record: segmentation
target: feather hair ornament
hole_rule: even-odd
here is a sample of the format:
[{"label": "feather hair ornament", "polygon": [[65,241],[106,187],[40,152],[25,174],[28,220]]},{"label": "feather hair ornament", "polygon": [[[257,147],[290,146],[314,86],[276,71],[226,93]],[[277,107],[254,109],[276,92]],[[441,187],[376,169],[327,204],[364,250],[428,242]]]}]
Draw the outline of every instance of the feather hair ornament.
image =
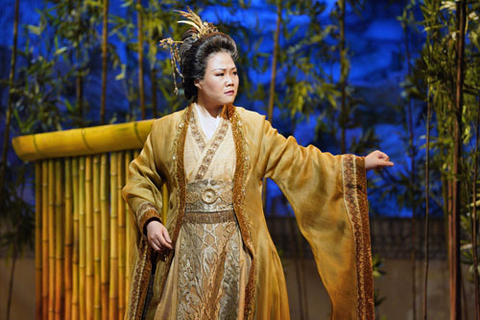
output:
[{"label": "feather hair ornament", "polygon": [[[190,7],[187,7],[187,11],[174,10],[188,20],[180,20],[176,23],[186,24],[190,25],[198,31],[191,36],[196,41],[201,37],[209,33],[218,32],[218,29],[211,23],[202,21],[200,17],[192,11]],[[174,91],[178,96],[178,90],[176,78],[175,71],[183,78],[183,76],[180,70],[179,65],[181,64],[181,60],[178,47],[179,44],[183,43],[183,41],[175,41],[170,37],[161,40],[159,44],[161,47],[166,48],[168,47],[170,52],[170,58],[175,87]]]}]

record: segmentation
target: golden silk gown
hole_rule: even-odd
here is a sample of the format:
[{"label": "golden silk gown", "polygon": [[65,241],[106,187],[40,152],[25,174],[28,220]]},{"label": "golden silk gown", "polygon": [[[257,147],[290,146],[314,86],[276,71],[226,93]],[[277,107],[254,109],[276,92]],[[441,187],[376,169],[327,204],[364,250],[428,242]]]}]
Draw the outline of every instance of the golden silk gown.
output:
[{"label": "golden silk gown", "polygon": [[[277,183],[293,207],[300,230],[311,246],[319,273],[332,302],[331,319],[374,319],[373,286],[364,159],[351,155],[333,156],[310,146],[306,148],[299,146],[292,136],[285,140],[261,115],[231,105],[224,108],[221,122],[212,138],[207,141],[198,127],[193,106],[155,121],[141,154],[130,164],[130,179],[123,191],[124,197],[135,213],[140,234],[140,238],[130,293],[127,319],[155,318],[160,319],[232,319],[287,319],[289,314],[287,292],[281,263],[267,228],[261,201],[262,179],[269,176]],[[167,220],[162,222],[169,231],[174,248],[167,256],[157,260],[143,233],[145,223],[152,218],[159,219],[162,203],[160,188],[165,182],[169,192]],[[149,284],[154,278],[152,299],[146,299]]]}]

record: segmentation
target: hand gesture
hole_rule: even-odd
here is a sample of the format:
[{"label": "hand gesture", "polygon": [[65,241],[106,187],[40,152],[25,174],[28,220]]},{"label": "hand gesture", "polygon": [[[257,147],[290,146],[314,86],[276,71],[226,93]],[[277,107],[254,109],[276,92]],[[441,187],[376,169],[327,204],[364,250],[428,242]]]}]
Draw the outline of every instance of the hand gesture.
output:
[{"label": "hand gesture", "polygon": [[394,163],[390,161],[388,155],[378,150],[372,152],[365,157],[365,168],[367,171],[373,169],[380,169],[386,167],[391,167],[395,164]]},{"label": "hand gesture", "polygon": [[148,242],[153,249],[158,252],[165,254],[165,252],[172,249],[172,242],[170,238],[167,230],[163,224],[156,220],[148,222],[147,227],[147,236]]}]

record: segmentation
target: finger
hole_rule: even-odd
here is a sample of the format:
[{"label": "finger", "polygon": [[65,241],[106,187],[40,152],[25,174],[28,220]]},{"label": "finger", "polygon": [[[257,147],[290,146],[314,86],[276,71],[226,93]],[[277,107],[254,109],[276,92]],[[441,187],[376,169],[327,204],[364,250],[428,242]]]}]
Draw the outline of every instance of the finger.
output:
[{"label": "finger", "polygon": [[164,244],[163,246],[162,241],[161,239],[163,238],[161,234],[162,233],[156,233],[152,238],[152,240],[156,245],[159,249],[159,250],[163,250],[164,248]]},{"label": "finger", "polygon": [[161,244],[162,247],[165,247],[169,249],[172,249],[172,245],[168,242],[167,242],[163,236],[159,238],[159,240]]},{"label": "finger", "polygon": [[152,241],[149,241],[150,246],[156,251],[160,251],[160,249],[158,245]]},{"label": "finger", "polygon": [[169,243],[173,243],[172,242],[169,236],[168,230],[165,228],[162,230],[162,234],[167,242]]},{"label": "finger", "polygon": [[387,161],[389,160],[389,156],[386,154],[382,152],[379,152],[378,154],[378,158],[381,159],[386,159]]},{"label": "finger", "polygon": [[394,166],[394,163],[390,161],[383,161],[379,163],[378,162],[377,167],[380,168],[386,167],[390,167]]}]

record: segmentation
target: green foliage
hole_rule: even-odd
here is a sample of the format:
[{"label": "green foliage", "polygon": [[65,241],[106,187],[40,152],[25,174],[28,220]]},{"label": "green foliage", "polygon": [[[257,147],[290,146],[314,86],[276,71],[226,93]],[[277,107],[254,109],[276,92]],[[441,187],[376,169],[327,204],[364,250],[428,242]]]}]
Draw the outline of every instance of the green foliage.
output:
[{"label": "green foliage", "polygon": [[[474,160],[478,161],[479,156],[475,157],[475,126],[477,115],[479,111],[480,87],[480,58],[478,40],[480,32],[480,21],[478,17],[480,6],[478,1],[467,1],[466,42],[464,56],[465,61],[464,66],[463,102],[460,112],[455,110],[456,101],[457,71],[457,48],[458,40],[456,2],[452,1],[425,0],[420,6],[423,18],[419,25],[426,31],[426,40],[421,55],[414,65],[414,76],[408,80],[409,84],[408,90],[411,96],[426,103],[430,102],[434,110],[434,121],[432,135],[432,160],[431,165],[432,171],[439,173],[442,186],[434,196],[441,205],[445,216],[450,214],[447,204],[450,200],[448,186],[456,177],[461,183],[461,208],[460,206],[462,236],[461,243],[462,262],[473,265],[471,240],[472,234],[472,196]],[[459,162],[460,168],[457,177],[452,173],[454,154],[454,128],[457,118],[460,124],[460,141],[462,145],[462,153]]]}]

